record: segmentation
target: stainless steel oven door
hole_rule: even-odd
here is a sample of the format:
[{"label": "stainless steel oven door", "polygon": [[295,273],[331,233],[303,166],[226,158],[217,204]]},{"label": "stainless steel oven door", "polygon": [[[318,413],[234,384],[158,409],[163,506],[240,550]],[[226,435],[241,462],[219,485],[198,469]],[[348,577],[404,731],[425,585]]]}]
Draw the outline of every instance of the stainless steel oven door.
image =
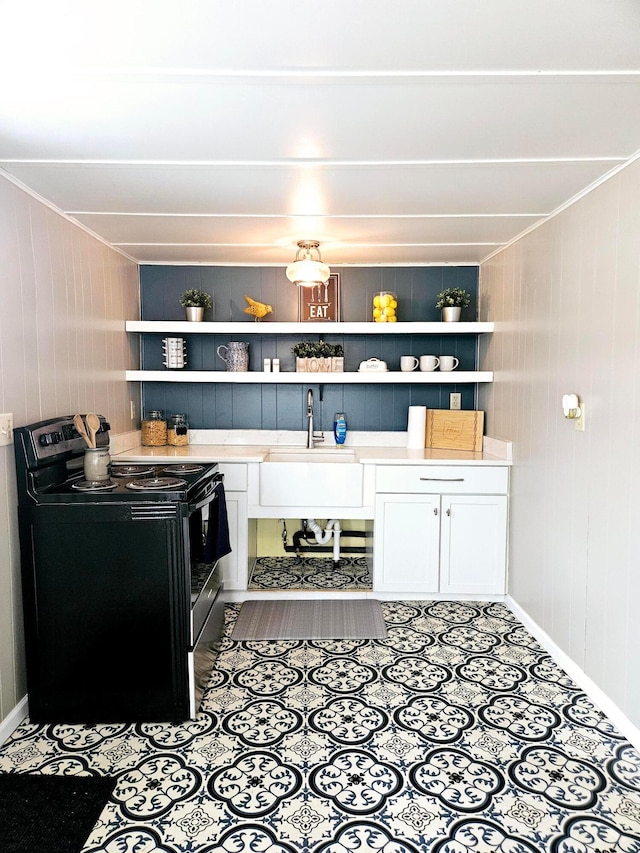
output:
[{"label": "stainless steel oven door", "polygon": [[189,558],[191,577],[190,647],[189,655],[190,713],[192,719],[196,715],[220,645],[224,629],[224,590],[218,561],[211,563],[204,562],[209,530],[209,521],[215,502],[225,499],[223,491],[217,488],[222,479],[218,474],[198,500],[189,505]]},{"label": "stainless steel oven door", "polygon": [[192,702],[191,717],[194,718],[199,709],[204,691],[209,680],[216,656],[220,648],[224,631],[225,611],[225,603],[223,586],[218,565],[216,563],[209,582],[201,597],[205,597],[208,608],[207,614],[197,635],[189,656],[189,673],[191,685],[191,696]]}]

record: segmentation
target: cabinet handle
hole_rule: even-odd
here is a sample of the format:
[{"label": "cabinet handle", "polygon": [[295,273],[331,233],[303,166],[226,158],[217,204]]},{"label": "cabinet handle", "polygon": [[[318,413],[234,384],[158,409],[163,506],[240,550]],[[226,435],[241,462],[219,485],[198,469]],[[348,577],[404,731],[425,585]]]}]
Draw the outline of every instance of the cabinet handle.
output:
[{"label": "cabinet handle", "polygon": [[420,477],[419,479],[422,481],[446,482],[464,482],[464,477],[456,478],[448,478],[426,477]]},{"label": "cabinet handle", "polygon": [[447,516],[451,516],[451,509],[449,508],[447,508],[446,513]]},{"label": "cabinet handle", "polygon": [[438,509],[436,508],[434,508],[433,512],[434,516],[437,516],[438,514]]}]

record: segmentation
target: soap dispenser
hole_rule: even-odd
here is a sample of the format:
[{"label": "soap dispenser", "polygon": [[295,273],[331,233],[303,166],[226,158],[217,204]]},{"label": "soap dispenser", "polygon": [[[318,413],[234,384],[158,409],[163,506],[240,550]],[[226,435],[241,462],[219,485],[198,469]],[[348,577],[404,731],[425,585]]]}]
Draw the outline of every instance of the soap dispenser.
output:
[{"label": "soap dispenser", "polygon": [[336,445],[340,446],[344,444],[346,440],[347,430],[347,425],[345,413],[336,413],[334,416],[334,436]]}]

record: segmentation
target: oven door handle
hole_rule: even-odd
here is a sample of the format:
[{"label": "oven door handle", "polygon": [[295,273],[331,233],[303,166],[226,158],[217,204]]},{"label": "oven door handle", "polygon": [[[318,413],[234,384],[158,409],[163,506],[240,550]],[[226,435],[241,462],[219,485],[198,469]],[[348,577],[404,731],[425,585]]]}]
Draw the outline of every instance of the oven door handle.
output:
[{"label": "oven door handle", "polygon": [[194,502],[189,504],[189,512],[192,513],[211,503],[218,498],[218,494],[216,492],[218,485],[222,484],[224,480],[224,474],[220,473],[216,473],[212,479],[208,481],[204,489],[204,492],[197,496]]}]

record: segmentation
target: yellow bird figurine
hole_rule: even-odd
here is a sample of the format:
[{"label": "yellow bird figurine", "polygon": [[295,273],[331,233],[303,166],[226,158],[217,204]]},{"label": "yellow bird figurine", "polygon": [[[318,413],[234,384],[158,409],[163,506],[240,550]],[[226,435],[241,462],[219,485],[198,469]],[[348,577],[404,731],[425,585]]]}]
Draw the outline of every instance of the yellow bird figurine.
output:
[{"label": "yellow bird figurine", "polygon": [[248,307],[244,309],[244,312],[248,314],[253,315],[256,321],[259,321],[273,310],[271,305],[266,304],[256,301],[248,296],[245,295],[244,299],[248,302]]}]

